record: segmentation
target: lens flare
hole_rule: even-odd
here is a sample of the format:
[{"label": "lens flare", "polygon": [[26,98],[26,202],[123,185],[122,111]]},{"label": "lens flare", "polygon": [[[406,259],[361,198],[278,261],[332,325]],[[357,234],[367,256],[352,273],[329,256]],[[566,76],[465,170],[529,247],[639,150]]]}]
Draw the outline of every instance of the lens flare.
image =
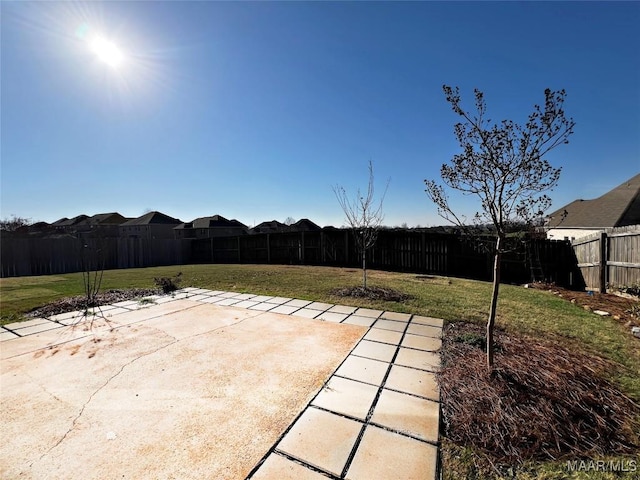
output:
[{"label": "lens flare", "polygon": [[90,48],[98,57],[101,60],[113,68],[119,67],[122,63],[124,58],[122,53],[115,44],[101,37],[97,37],[91,41]]}]

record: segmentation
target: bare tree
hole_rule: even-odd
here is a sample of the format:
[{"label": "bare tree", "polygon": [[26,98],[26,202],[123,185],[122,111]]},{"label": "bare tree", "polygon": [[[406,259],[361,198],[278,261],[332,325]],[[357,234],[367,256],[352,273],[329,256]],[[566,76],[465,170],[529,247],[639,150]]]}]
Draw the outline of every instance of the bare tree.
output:
[{"label": "bare tree", "polygon": [[3,231],[12,232],[17,230],[22,227],[31,225],[33,223],[30,219],[19,217],[15,215],[11,215],[11,218],[5,218],[2,220],[0,220],[0,230]]},{"label": "bare tree", "polygon": [[369,178],[368,185],[365,195],[358,188],[355,198],[351,199],[347,193],[344,187],[337,185],[333,187],[334,193],[345,215],[347,223],[353,232],[356,248],[361,257],[363,274],[363,288],[367,289],[366,253],[376,242],[379,230],[382,225],[384,217],[382,210],[384,200],[390,180],[387,181],[383,194],[377,202],[375,199],[373,166],[369,161]]},{"label": "bare tree", "polygon": [[[485,118],[486,108],[483,93],[475,89],[475,104],[477,113],[473,114],[462,109],[459,89],[444,85],[443,89],[447,100],[455,113],[463,119],[453,128],[463,153],[455,155],[449,164],[443,164],[441,168],[441,179],[447,187],[479,198],[482,210],[475,214],[475,224],[488,223],[493,225],[497,237],[493,251],[494,261],[492,298],[486,330],[487,366],[490,372],[493,368],[493,334],[499,289],[501,258],[504,251],[507,229],[510,223],[517,221],[528,223],[550,207],[552,201],[546,193],[556,186],[561,172],[561,168],[553,168],[545,158],[546,154],[559,145],[568,143],[568,138],[573,132],[575,122],[565,117],[563,106],[566,95],[564,89],[556,92],[546,88],[544,108],[536,104],[525,125],[517,124],[508,119],[496,124]],[[437,205],[439,216],[463,228],[469,225],[465,217],[454,212],[443,186],[432,180],[425,180],[427,196]]]},{"label": "bare tree", "polygon": [[289,216],[284,220],[284,224],[288,226],[290,226],[297,222],[296,221],[294,218]]}]

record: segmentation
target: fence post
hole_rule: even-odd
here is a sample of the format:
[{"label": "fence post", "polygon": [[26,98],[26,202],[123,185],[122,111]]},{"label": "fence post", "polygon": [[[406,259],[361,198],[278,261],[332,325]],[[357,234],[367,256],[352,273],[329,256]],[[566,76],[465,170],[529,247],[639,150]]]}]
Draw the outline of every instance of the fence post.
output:
[{"label": "fence post", "polygon": [[599,274],[599,289],[601,293],[606,293],[607,281],[608,258],[607,239],[607,232],[601,232],[600,237],[600,251]]},{"label": "fence post", "polygon": [[303,230],[301,233],[301,241],[300,260],[301,264],[305,265],[305,234]]},{"label": "fence post", "polygon": [[239,236],[237,236],[237,245],[238,263],[242,263],[241,256],[241,237]]}]

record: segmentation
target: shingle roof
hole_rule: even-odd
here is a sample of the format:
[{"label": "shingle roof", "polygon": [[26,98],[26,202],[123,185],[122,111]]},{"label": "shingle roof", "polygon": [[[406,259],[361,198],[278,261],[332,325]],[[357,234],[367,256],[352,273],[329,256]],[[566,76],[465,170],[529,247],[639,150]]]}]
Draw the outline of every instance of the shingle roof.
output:
[{"label": "shingle roof", "polygon": [[156,211],[152,211],[145,214],[137,218],[131,219],[121,224],[121,226],[143,225],[156,224],[170,224],[177,225],[182,223],[181,220],[177,219]]},{"label": "shingle roof", "polygon": [[229,220],[219,214],[207,217],[201,217],[197,218],[191,222],[183,223],[175,229],[188,229],[193,228],[200,229],[226,227],[236,227],[247,228],[245,225],[235,219]]},{"label": "shingle roof", "polygon": [[640,224],[640,173],[622,184],[598,198],[590,200],[576,200],[550,214],[548,218],[547,228],[606,228]]},{"label": "shingle roof", "polygon": [[117,212],[113,212],[109,213],[96,214],[82,221],[83,224],[94,225],[118,225],[127,220],[127,219]]}]

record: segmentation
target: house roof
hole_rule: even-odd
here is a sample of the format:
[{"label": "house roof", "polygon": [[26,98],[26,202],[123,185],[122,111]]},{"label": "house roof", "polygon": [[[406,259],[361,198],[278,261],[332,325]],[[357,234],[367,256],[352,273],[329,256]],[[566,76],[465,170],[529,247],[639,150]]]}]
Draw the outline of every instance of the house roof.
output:
[{"label": "house roof", "polygon": [[292,231],[316,231],[321,230],[321,227],[316,224],[308,219],[304,218],[292,224],[290,227]]},{"label": "house roof", "polygon": [[177,225],[182,223],[182,221],[178,219],[169,216],[157,211],[153,211],[145,214],[137,218],[131,219],[121,224],[121,226],[144,225],[158,224],[169,225]]},{"label": "house roof", "polygon": [[547,228],[606,228],[640,224],[640,173],[596,199],[588,200],[577,199],[552,213],[548,216]]},{"label": "house roof", "polygon": [[213,215],[213,216],[197,218],[191,222],[183,223],[174,229],[189,229],[194,228],[199,229],[229,227],[236,227],[247,228],[245,225],[235,219],[229,220],[219,215]]},{"label": "house roof", "polygon": [[89,218],[87,215],[82,214],[77,216],[70,219],[66,219],[64,218],[59,220],[53,223],[55,224],[52,225],[59,226],[73,226]]},{"label": "house roof", "polygon": [[96,214],[83,220],[81,224],[92,225],[119,225],[127,220],[124,216],[116,212],[106,213]]}]

